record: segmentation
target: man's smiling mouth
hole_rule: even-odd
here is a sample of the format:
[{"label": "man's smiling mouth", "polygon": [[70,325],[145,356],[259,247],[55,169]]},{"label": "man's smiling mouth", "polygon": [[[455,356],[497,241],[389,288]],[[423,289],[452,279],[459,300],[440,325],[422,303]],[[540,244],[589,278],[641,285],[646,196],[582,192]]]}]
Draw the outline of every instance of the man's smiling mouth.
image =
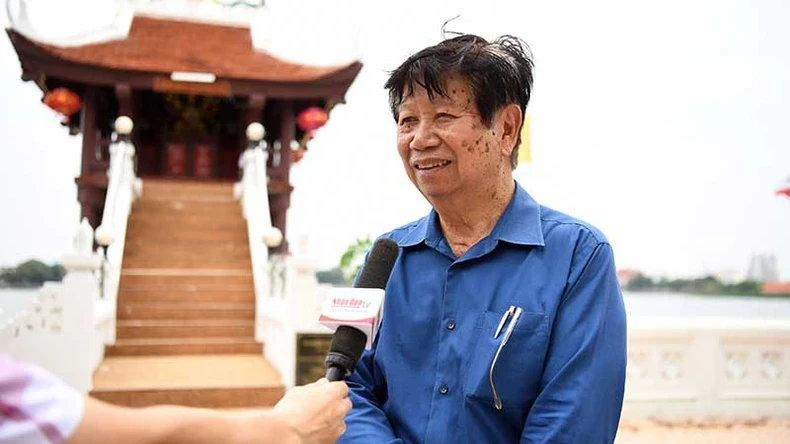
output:
[{"label": "man's smiling mouth", "polygon": [[422,171],[425,170],[429,170],[445,166],[450,164],[451,162],[447,160],[442,161],[433,161],[425,163],[415,163],[415,168]]}]

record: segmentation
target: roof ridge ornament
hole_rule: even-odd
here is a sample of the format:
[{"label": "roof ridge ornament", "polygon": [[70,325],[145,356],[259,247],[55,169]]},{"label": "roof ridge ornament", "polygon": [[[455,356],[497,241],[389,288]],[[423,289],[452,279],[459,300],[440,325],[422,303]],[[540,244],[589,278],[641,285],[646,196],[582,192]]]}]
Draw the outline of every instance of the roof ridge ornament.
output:
[{"label": "roof ridge ornament", "polygon": [[256,8],[265,6],[265,0],[212,0],[213,3],[221,5],[221,6],[230,7],[242,6],[252,8]]},{"label": "roof ridge ornament", "polygon": [[36,28],[31,21],[28,11],[28,0],[16,0],[17,12],[14,16],[12,4],[13,0],[7,0],[6,5],[6,12],[11,29],[33,41],[58,47],[73,47],[124,39],[128,36],[134,15],[134,9],[130,4],[129,0],[116,0],[112,2],[104,0],[95,0],[96,4],[107,5],[116,4],[116,9],[108,16],[112,18],[89,29],[76,30],[73,34],[65,36],[57,36],[47,35]]}]

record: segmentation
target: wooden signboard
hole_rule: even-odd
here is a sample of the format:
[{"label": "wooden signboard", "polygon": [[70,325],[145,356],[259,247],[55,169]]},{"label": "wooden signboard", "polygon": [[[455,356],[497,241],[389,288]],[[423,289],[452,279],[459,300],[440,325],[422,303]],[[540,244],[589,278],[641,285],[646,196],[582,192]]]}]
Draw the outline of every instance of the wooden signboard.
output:
[{"label": "wooden signboard", "polygon": [[304,385],[315,381],[325,376],[325,359],[332,340],[332,333],[321,334],[323,333],[307,334],[298,333],[296,340],[296,375],[295,379],[296,385]]}]

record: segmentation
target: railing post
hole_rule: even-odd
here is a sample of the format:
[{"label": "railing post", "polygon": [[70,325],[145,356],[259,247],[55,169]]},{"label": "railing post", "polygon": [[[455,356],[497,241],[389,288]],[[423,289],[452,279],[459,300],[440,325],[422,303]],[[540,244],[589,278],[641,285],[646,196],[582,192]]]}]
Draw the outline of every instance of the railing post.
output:
[{"label": "railing post", "polygon": [[96,361],[94,345],[97,340],[96,336],[95,315],[95,305],[99,297],[99,289],[96,280],[95,273],[101,265],[102,261],[101,256],[97,254],[86,255],[74,254],[63,258],[63,265],[67,272],[59,292],[63,311],[62,334],[66,343],[74,344],[73,346],[53,349],[52,353],[61,355],[59,360],[63,366],[62,378],[71,385],[84,393],[89,392],[92,386],[92,375]]}]

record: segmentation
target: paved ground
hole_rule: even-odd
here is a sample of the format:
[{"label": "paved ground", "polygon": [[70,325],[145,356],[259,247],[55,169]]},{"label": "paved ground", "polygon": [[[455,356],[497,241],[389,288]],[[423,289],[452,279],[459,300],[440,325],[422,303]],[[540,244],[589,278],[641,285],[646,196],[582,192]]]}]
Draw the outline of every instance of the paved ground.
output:
[{"label": "paved ground", "polygon": [[698,421],[660,421],[656,420],[630,421],[622,423],[615,444],[687,443],[698,444],[745,444],[754,443],[761,444],[790,443],[790,418],[785,419],[777,419]]}]

